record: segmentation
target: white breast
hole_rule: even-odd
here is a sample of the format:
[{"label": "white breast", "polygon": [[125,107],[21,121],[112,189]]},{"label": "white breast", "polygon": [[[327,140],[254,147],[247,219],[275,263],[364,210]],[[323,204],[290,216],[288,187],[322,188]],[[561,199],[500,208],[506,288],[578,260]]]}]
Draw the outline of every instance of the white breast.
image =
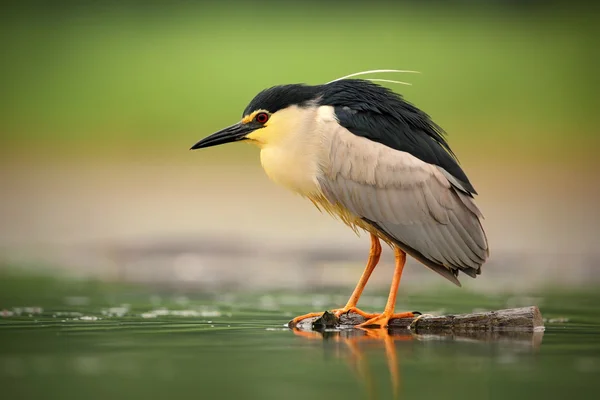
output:
[{"label": "white breast", "polygon": [[313,155],[309,154],[306,149],[300,148],[296,146],[269,146],[262,149],[260,155],[263,168],[270,179],[279,184],[289,189],[302,195],[307,196],[318,192],[317,173],[316,163]]},{"label": "white breast", "polygon": [[317,178],[320,171],[319,167],[322,163],[320,161],[324,153],[324,137],[322,117],[317,109],[307,110],[300,110],[292,107],[288,112],[298,114],[286,116],[286,124],[280,125],[287,131],[278,133],[279,140],[273,141],[261,148],[261,163],[269,178],[275,182],[291,190],[304,196],[311,196],[321,193]]}]

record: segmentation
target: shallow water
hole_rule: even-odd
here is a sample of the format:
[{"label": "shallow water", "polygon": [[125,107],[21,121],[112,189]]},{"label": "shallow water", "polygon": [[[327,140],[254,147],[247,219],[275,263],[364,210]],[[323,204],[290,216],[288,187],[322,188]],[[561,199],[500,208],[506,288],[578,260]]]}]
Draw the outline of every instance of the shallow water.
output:
[{"label": "shallow water", "polygon": [[[600,321],[595,307],[599,297],[596,290],[567,293],[547,292],[533,297],[489,296],[453,291],[405,296],[399,300],[399,307],[432,311],[435,305],[444,304],[440,312],[461,312],[538,303],[546,320],[546,331],[539,334],[495,341],[488,338],[440,337],[419,335],[352,332],[308,333],[294,332],[282,326],[296,313],[333,307],[343,295],[315,294],[217,294],[200,296],[146,288],[116,288],[101,284],[60,284],[19,279],[11,282],[3,278],[0,297],[0,388],[14,398],[100,399],[109,398],[191,398],[306,399],[435,398],[563,398],[567,396],[594,398],[600,388]],[[382,295],[365,296],[365,308],[375,308],[386,298]]]}]

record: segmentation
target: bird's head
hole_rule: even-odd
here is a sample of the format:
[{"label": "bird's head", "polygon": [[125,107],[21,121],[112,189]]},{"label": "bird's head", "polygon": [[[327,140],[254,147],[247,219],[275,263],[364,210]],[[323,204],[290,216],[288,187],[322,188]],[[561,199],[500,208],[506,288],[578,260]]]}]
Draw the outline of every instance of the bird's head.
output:
[{"label": "bird's head", "polygon": [[249,141],[261,147],[279,142],[289,131],[294,131],[297,126],[303,122],[310,109],[315,107],[320,91],[320,86],[310,86],[302,84],[291,84],[272,87],[264,90],[255,96],[245,109],[239,122],[210,135],[201,140],[192,146],[191,150],[240,141]]}]

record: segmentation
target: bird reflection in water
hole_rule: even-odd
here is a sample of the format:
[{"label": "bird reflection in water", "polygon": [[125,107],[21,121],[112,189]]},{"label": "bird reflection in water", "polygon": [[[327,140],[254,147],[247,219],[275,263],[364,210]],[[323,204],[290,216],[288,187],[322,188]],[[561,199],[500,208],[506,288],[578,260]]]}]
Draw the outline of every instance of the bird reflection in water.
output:
[{"label": "bird reflection in water", "polygon": [[[380,372],[374,373],[375,368],[371,369],[369,363],[383,354],[386,358],[387,366],[391,380],[391,387],[394,399],[400,399],[402,386],[401,371],[402,361],[412,357],[422,346],[415,346],[416,342],[441,343],[454,342],[453,351],[460,356],[467,354],[482,357],[486,360],[500,358],[504,364],[510,359],[521,362],[534,359],[533,355],[539,351],[543,338],[544,330],[493,330],[483,329],[467,331],[455,331],[419,332],[415,329],[367,329],[361,328],[327,329],[316,329],[304,324],[305,329],[291,328],[294,334],[303,338],[323,342],[325,353],[334,349],[336,357],[347,359],[351,367],[365,387],[369,398],[374,399],[381,395],[378,391],[384,389],[376,378],[380,376]],[[448,357],[453,354],[445,352]]]},{"label": "bird reflection in water", "polygon": [[350,365],[352,370],[365,385],[369,398],[373,399],[377,398],[377,386],[368,364],[367,348],[371,351],[374,347],[381,349],[386,357],[394,399],[399,399],[401,383],[400,364],[400,359],[397,354],[397,343],[413,341],[416,336],[404,330],[397,332],[385,328],[375,329],[365,329],[361,328],[344,330],[306,331],[293,327],[292,332],[296,335],[311,340],[317,340],[342,344],[345,349],[337,347],[336,357],[345,357]]}]

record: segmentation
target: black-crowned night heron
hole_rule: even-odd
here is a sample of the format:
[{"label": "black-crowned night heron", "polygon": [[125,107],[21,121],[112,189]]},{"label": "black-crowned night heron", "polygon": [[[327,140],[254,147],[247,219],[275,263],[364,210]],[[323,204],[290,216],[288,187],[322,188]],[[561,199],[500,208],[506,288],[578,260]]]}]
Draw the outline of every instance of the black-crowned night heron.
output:
[{"label": "black-crowned night heron", "polygon": [[[488,244],[481,222],[482,215],[473,198],[476,192],[445,139],[443,131],[426,113],[404,100],[402,96],[369,80],[351,78],[354,74],[322,85],[291,84],[272,87],[259,93],[244,110],[241,121],[201,140],[191,148],[197,149],[238,141],[247,141],[259,146],[262,166],[272,180],[311,200],[317,207],[337,217],[355,231],[364,230],[370,233],[371,246],[367,265],[346,306],[332,311],[338,316],[347,312],[355,312],[368,319],[361,326],[386,326],[391,318],[414,317],[412,312],[394,314],[395,300],[407,254],[460,287],[457,275],[462,272],[474,278],[489,255]],[[382,314],[369,314],[355,307],[380,257],[381,251],[380,238],[395,250],[395,270],[387,303]],[[305,318],[317,316],[322,313],[311,313],[294,318],[292,325]]]}]

